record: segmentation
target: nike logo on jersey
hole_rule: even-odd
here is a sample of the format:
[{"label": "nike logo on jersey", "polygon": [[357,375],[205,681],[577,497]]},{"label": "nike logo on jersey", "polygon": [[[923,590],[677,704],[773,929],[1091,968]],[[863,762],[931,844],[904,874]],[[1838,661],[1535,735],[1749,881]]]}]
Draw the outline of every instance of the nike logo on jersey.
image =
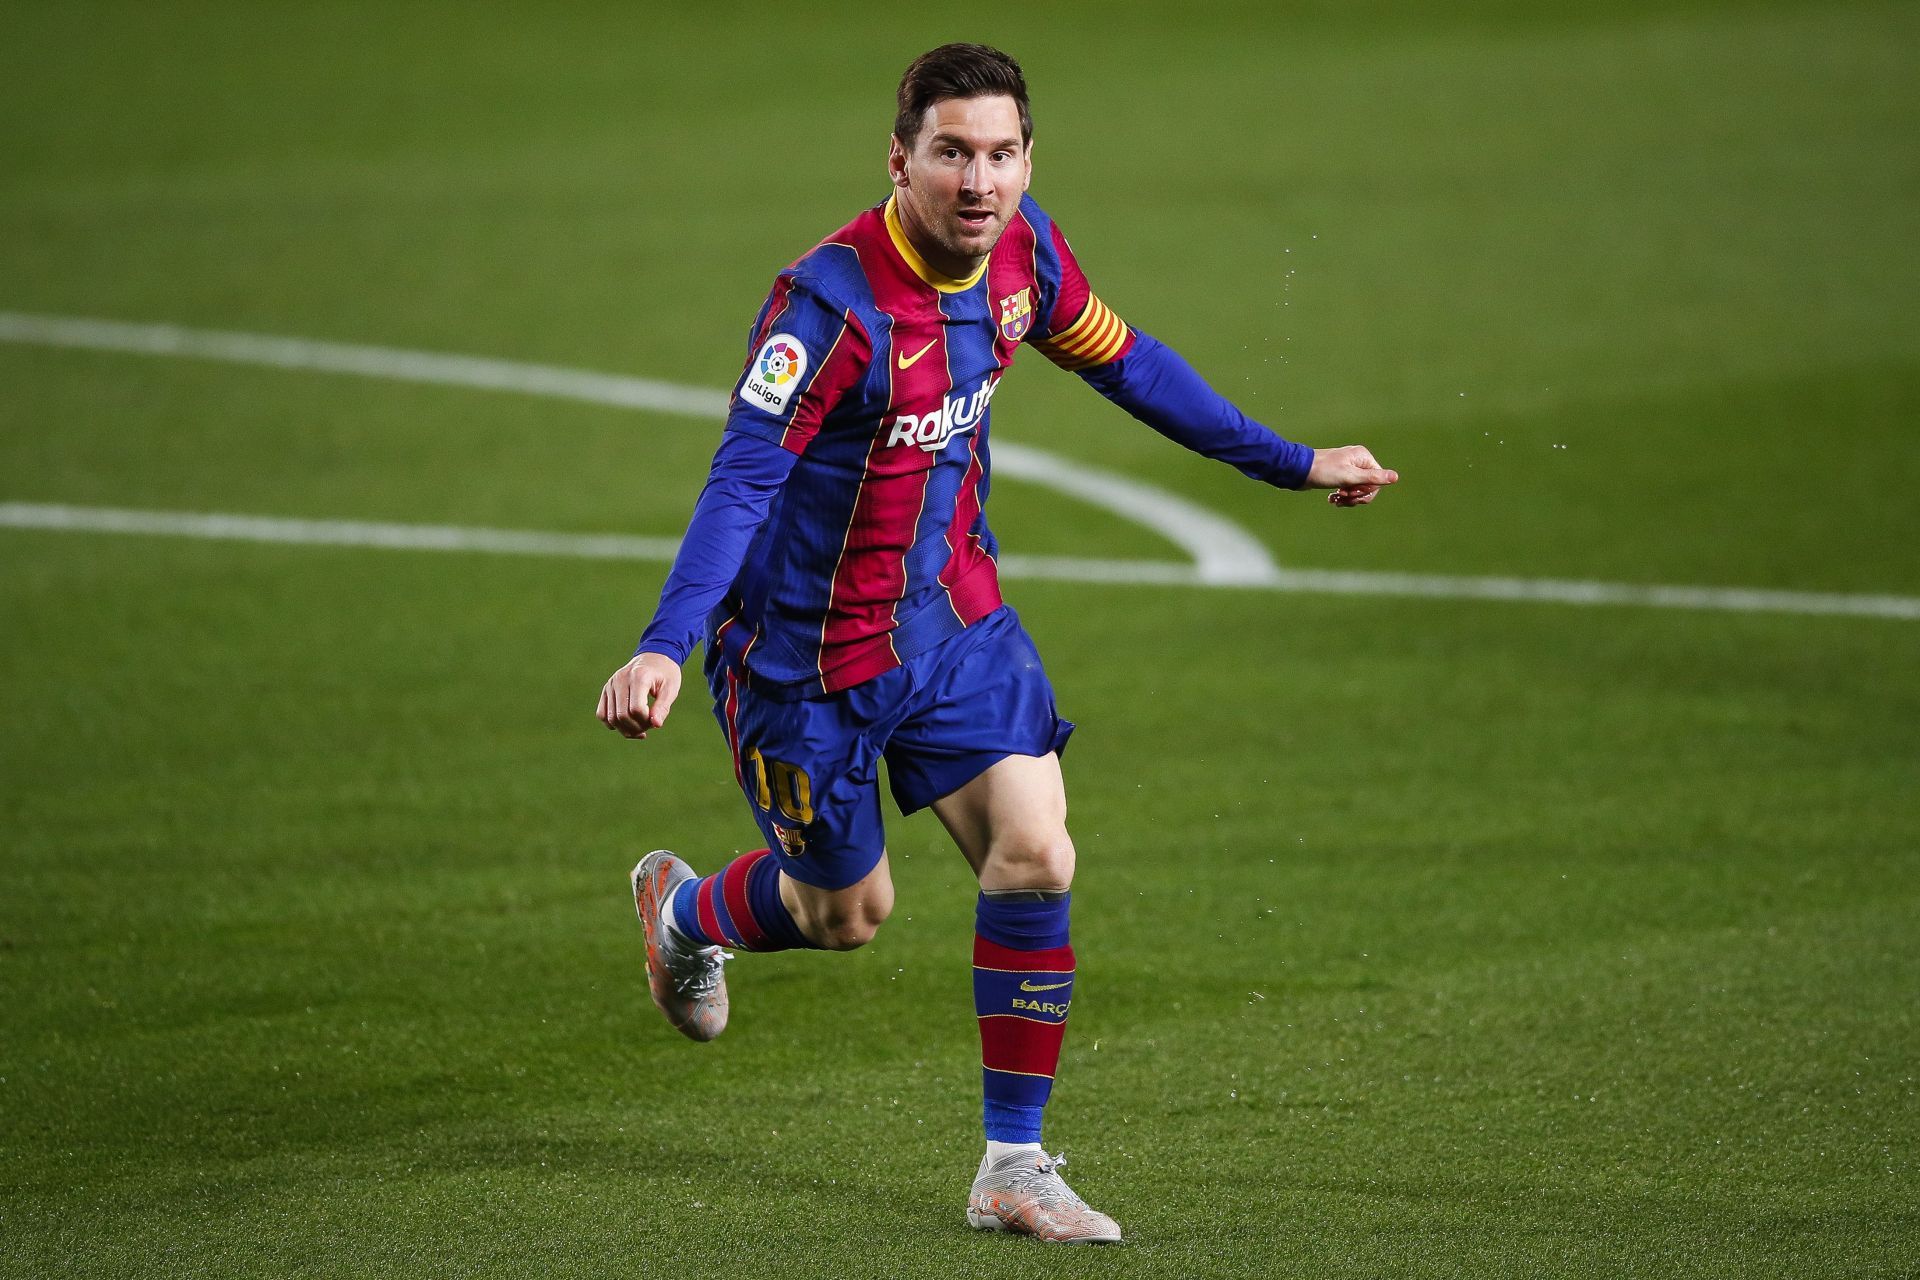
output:
[{"label": "nike logo on jersey", "polygon": [[1062,988],[1071,985],[1071,981],[1048,984],[1035,984],[1029,981],[1023,980],[1020,984],[1020,990],[1028,992],[1040,992]]},{"label": "nike logo on jersey", "polygon": [[903,371],[909,369],[937,343],[937,339],[928,343],[917,352],[910,356],[901,353],[897,355],[897,368]]}]

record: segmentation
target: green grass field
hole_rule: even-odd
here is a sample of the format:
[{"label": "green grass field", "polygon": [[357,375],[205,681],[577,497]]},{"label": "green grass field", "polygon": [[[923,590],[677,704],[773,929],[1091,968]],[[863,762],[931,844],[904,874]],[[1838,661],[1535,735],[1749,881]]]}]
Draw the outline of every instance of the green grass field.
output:
[{"label": "green grass field", "polygon": [[[972,881],[930,815],[892,822],[897,914],[863,952],[743,958],[731,968],[734,1026],[704,1049],[676,1037],[648,1005],[625,871],[662,844],[709,870],[754,837],[717,732],[692,693],[665,732],[630,745],[591,719],[596,691],[648,618],[664,564],[0,530],[0,1276],[1888,1276],[1920,1274],[1920,802],[1920,621],[1009,581],[1078,732],[1068,756],[1081,984],[1048,1130],[1077,1188],[1127,1227],[1125,1247],[1078,1253],[969,1232],[960,1213],[978,1151],[978,1050],[969,994]],[[1910,5],[1603,3],[1570,15],[1482,0],[1462,6],[977,7],[969,13],[472,6],[15,5],[0,36],[0,312],[170,324],[529,360],[724,388],[773,271],[881,195],[892,84],[911,55],[948,38],[990,39],[1020,56],[1035,87],[1036,182],[1105,299],[1296,439],[1371,445],[1406,481],[1363,513],[1264,489],[1173,447],[1032,356],[996,399],[996,435],[1155,484],[1240,523],[1291,567],[1919,596],[1920,12]],[[0,502],[673,536],[682,528],[717,431],[687,417],[301,371],[0,342]],[[1003,480],[991,514],[1009,552],[1171,560],[1161,536],[1024,480]]]}]

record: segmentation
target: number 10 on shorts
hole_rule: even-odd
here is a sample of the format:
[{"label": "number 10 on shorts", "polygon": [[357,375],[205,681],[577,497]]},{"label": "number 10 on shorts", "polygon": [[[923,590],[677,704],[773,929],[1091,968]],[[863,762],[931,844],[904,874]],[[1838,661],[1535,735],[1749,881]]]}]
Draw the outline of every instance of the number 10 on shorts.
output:
[{"label": "number 10 on shorts", "polygon": [[812,822],[814,815],[811,803],[810,781],[805,771],[785,762],[765,758],[757,748],[749,748],[742,757],[743,768],[751,770],[754,800],[760,809],[770,812],[777,811],[793,822],[803,826]]}]

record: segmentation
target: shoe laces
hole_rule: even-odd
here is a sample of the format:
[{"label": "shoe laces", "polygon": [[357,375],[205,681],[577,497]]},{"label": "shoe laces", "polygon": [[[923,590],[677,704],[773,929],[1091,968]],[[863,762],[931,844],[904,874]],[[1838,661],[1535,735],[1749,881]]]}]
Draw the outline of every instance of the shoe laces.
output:
[{"label": "shoe laces", "polygon": [[685,946],[677,937],[663,949],[665,966],[672,980],[676,994],[691,1001],[698,1001],[714,994],[722,980],[724,963],[735,958],[734,954],[717,945],[702,947]]},{"label": "shoe laces", "polygon": [[1005,1189],[1010,1192],[1030,1195],[1047,1207],[1061,1206],[1087,1207],[1065,1182],[1057,1171],[1067,1163],[1064,1154],[1048,1156],[1044,1153],[1021,1161],[1002,1174]]}]

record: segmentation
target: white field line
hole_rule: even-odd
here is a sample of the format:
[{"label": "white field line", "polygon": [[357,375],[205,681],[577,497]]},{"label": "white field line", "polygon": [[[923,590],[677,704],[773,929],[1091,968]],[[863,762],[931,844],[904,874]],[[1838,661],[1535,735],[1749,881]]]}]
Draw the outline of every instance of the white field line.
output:
[{"label": "white field line", "polygon": [[[0,527],[275,543],[670,562],[679,545],[673,538],[573,534],[481,528],[154,511],[28,503],[0,503]],[[1246,588],[1299,593],[1538,602],[1585,606],[1605,605],[1920,620],[1920,598],[1551,580],[1278,569],[1267,582],[1235,584]],[[1172,563],[1007,555],[999,560],[1004,577],[1077,582],[1216,587],[1192,566]]]},{"label": "white field line", "polygon": [[1272,584],[1280,571],[1265,547],[1237,524],[1156,487],[1019,444],[995,441],[991,446],[993,466],[998,473],[1042,484],[1153,530],[1189,554],[1195,579],[1205,584],[1252,586]]},{"label": "white field line", "polygon": [[[305,339],[80,318],[0,312],[0,342],[203,359],[502,391],[717,420],[727,412],[728,393],[634,377],[489,358],[431,353]],[[1192,503],[1149,485],[1067,460],[1029,446],[996,441],[993,455],[999,473],[1051,487],[1156,532],[1188,553],[1201,580],[1227,585],[1269,581],[1276,567],[1265,547],[1240,527]]]},{"label": "white field line", "polygon": [[0,527],[268,543],[545,556],[568,558],[670,562],[678,550],[678,539],[624,535],[586,535],[467,527],[252,516],[235,514],[172,512],[37,503],[0,503]]},{"label": "white field line", "polygon": [[632,377],[530,363],[305,339],[70,317],[0,312],[0,342],[200,359],[501,391],[716,419],[726,414],[728,393]]},{"label": "white field line", "polygon": [[[1000,473],[1043,484],[1155,531],[1191,555],[1192,564],[1006,555],[999,562],[1008,576],[1085,582],[1258,587],[1291,592],[1518,601],[1920,619],[1920,598],[1534,579],[1281,569],[1257,540],[1234,523],[1163,490],[1023,445],[1001,442],[994,447]],[[712,419],[725,414],[727,393],[648,379],[513,361],[162,325],[0,312],[0,342],[198,358],[495,390]],[[120,510],[16,503],[0,505],[0,526],[287,542],[669,561],[677,544],[671,539]]]}]

